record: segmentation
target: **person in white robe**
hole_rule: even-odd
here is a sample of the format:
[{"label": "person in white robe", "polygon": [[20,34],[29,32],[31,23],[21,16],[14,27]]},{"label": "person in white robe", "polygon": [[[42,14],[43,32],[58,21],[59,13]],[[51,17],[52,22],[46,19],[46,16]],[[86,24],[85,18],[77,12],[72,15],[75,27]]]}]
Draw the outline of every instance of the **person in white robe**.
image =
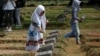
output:
[{"label": "person in white robe", "polygon": [[36,51],[39,50],[40,46],[41,43],[42,45],[43,41],[43,33],[47,32],[45,31],[46,27],[46,20],[45,11],[45,7],[42,5],[38,5],[34,12],[32,13],[31,20],[32,18],[31,22],[28,32],[27,37],[26,48],[25,49],[29,51],[34,50]]}]

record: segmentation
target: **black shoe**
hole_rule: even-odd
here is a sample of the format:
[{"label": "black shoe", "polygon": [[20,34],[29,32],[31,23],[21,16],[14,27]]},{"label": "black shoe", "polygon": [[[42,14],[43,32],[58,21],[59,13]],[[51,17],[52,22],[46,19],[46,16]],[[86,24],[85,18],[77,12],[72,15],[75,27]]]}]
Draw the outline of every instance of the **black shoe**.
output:
[{"label": "black shoe", "polygon": [[80,39],[84,39],[84,36],[85,35],[81,34],[79,35]]}]

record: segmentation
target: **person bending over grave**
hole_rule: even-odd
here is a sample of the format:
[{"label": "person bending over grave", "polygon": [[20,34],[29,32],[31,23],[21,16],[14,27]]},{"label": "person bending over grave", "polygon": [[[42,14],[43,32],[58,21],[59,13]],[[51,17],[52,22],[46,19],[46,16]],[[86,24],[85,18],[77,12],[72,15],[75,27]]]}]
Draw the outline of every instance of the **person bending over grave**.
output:
[{"label": "person bending over grave", "polygon": [[35,51],[39,50],[40,44],[43,44],[43,33],[47,32],[45,31],[46,27],[46,23],[47,19],[46,21],[45,11],[45,7],[42,5],[38,5],[34,12],[32,14],[31,18],[31,22],[28,32],[27,37],[26,48],[25,49],[29,51],[35,50],[33,51]]},{"label": "person bending over grave", "polygon": [[64,36],[66,38],[73,36],[75,36],[76,40],[76,44],[80,44],[80,32],[78,23],[83,21],[82,20],[81,17],[79,20],[78,15],[78,13],[80,9],[80,5],[81,1],[77,0],[73,0],[72,7],[72,18],[70,22],[71,27],[72,31]]}]

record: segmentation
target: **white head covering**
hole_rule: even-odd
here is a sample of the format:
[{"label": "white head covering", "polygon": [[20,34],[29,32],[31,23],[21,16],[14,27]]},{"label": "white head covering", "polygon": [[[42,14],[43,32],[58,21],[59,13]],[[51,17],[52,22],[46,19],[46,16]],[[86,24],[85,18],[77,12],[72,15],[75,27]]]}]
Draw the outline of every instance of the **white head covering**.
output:
[{"label": "white head covering", "polygon": [[79,9],[80,7],[80,5],[81,1],[77,0],[73,0],[72,7],[75,8]]},{"label": "white head covering", "polygon": [[[43,5],[38,5],[34,12],[33,13],[31,17],[33,22],[35,21],[36,23],[39,22],[40,23],[39,26],[40,28],[42,24],[42,28],[45,33],[46,23],[46,18],[45,13],[41,16],[38,15],[43,11],[45,11],[45,9]],[[41,24],[41,25],[40,26],[40,24]]]}]

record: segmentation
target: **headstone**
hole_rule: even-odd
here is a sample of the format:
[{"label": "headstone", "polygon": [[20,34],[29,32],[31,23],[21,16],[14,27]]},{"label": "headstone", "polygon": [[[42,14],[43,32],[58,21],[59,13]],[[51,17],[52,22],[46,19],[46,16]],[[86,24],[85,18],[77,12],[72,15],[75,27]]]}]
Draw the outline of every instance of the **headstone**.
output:
[{"label": "headstone", "polygon": [[58,30],[55,30],[49,33],[49,35],[50,35],[54,36],[52,35],[57,35],[57,38],[59,34]]},{"label": "headstone", "polygon": [[58,30],[55,30],[51,32],[50,31],[49,36],[50,34],[59,33]]},{"label": "headstone", "polygon": [[54,43],[51,43],[45,46],[40,47],[38,51],[39,52],[47,51],[55,49],[54,48]]},{"label": "headstone", "polygon": [[63,13],[59,15],[58,14],[57,18],[59,22],[64,22],[66,18],[66,15],[67,14]]},{"label": "headstone", "polygon": [[47,39],[56,38],[57,40],[58,36],[57,34],[51,34],[53,35],[49,35],[48,34]]},{"label": "headstone", "polygon": [[44,40],[44,43],[47,44],[54,43],[55,45],[56,41],[56,38],[50,38],[52,39],[48,39]]},{"label": "headstone", "polygon": [[36,53],[36,55],[34,56],[54,56],[52,54],[52,50],[48,51],[40,52]]},{"label": "headstone", "polygon": [[42,42],[44,43],[39,45],[41,46],[41,47],[45,45],[47,45],[53,43],[55,46],[56,42],[56,38],[55,37],[53,38],[48,38]]}]

